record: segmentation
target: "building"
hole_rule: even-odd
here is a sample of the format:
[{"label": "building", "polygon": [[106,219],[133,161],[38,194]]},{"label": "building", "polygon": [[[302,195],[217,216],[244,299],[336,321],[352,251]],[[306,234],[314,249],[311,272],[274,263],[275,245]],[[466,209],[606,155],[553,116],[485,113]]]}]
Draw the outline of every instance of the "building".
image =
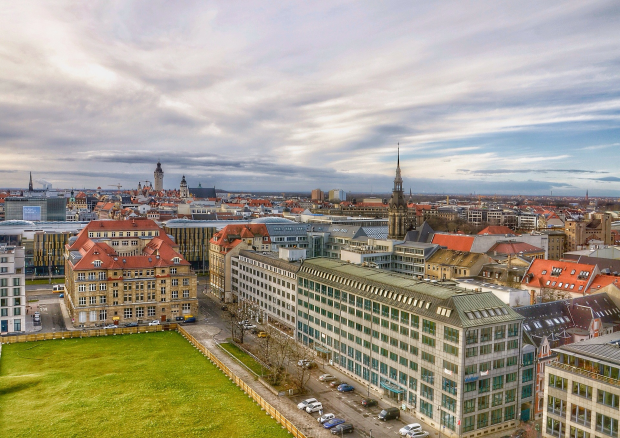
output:
[{"label": "building", "polygon": [[296,328],[297,273],[301,265],[301,259],[305,258],[305,251],[299,251],[300,257],[291,256],[290,251],[296,251],[282,248],[282,254],[268,253],[261,253],[245,250],[240,251],[238,256],[232,260],[232,284],[233,294],[239,297],[239,300],[253,303],[259,309],[258,316],[262,321],[275,326],[292,337]]},{"label": "building", "polygon": [[4,245],[0,247],[0,334],[13,333],[17,333],[25,331],[26,306],[25,283],[24,248],[22,247],[8,246]]},{"label": "building", "polygon": [[199,186],[196,188],[188,188],[189,192],[194,198],[199,199],[213,199],[217,198],[215,187],[211,188],[203,187],[199,182]]},{"label": "building", "polygon": [[620,334],[614,333],[604,336],[573,344],[561,346],[553,350],[556,359],[548,363],[544,383],[543,436],[559,438],[570,437],[583,438],[608,436],[618,437],[618,410],[620,403],[620,361],[618,343]]},{"label": "building", "polygon": [[611,233],[611,226],[612,218],[610,214],[606,213],[593,213],[588,220],[583,221],[571,220],[566,220],[564,231],[566,235],[566,251],[574,251],[583,249],[587,249],[588,244],[590,240],[600,241],[604,245],[614,245],[614,240]]},{"label": "building", "polygon": [[559,261],[535,259],[524,276],[522,282],[522,287],[530,291],[532,295],[548,301],[558,299],[563,299],[585,295],[589,290],[596,276],[600,274],[599,268],[595,265],[591,265],[566,261]]},{"label": "building", "polygon": [[185,179],[185,178],[184,174],[180,183],[179,196],[182,199],[186,199],[190,198],[190,194],[187,183]]},{"label": "building", "polygon": [[403,194],[403,182],[399,162],[399,151],[398,154],[396,173],[392,195],[389,202],[388,211],[388,239],[400,240],[404,240],[406,234],[408,229],[408,224],[407,217],[408,207]]},{"label": "building", "polygon": [[321,203],[324,202],[324,192],[320,189],[313,189],[311,193],[311,200],[317,202]]},{"label": "building", "polygon": [[159,192],[163,191],[163,185],[164,173],[160,162],[158,161],[156,169],[154,172],[154,191]]},{"label": "building", "polygon": [[5,220],[46,221],[66,221],[66,198],[57,196],[55,197],[9,197],[5,198]]},{"label": "building", "polygon": [[270,251],[271,245],[271,240],[265,224],[231,224],[214,234],[210,241],[209,252],[209,261],[210,283],[211,293],[226,302],[234,302],[238,298],[232,294],[232,259],[237,256],[242,249],[250,249],[262,252],[266,252]]},{"label": "building", "polygon": [[345,193],[343,190],[339,189],[334,189],[329,191],[328,196],[329,201],[332,202],[338,203],[346,200]]},{"label": "building", "polygon": [[204,272],[208,270],[209,254],[209,241],[217,231],[218,227],[217,221],[195,221],[180,219],[166,221],[164,228],[166,234],[170,235],[178,247],[179,252],[191,265],[193,269]]},{"label": "building", "polygon": [[483,265],[489,262],[490,258],[487,255],[475,253],[440,249],[433,254],[426,262],[425,278],[433,280],[449,280],[454,278],[476,276],[481,270]]},{"label": "building", "polygon": [[382,394],[385,400],[416,410],[425,425],[451,437],[473,438],[479,434],[493,433],[515,428],[517,421],[517,407],[520,403],[519,374],[522,317],[491,293],[472,293],[456,287],[449,287],[375,269],[361,267],[325,258],[305,260],[297,275],[297,340],[310,347],[353,379]]},{"label": "building", "polygon": [[548,241],[548,254],[547,259],[552,260],[559,260],[563,258],[566,246],[566,235],[564,231],[560,230],[544,230],[540,232],[549,236]]},{"label": "building", "polygon": [[155,320],[166,321],[197,312],[197,278],[190,265],[178,251],[178,247],[157,224],[150,220],[93,221],[65,246],[65,304],[75,324],[83,327]]}]

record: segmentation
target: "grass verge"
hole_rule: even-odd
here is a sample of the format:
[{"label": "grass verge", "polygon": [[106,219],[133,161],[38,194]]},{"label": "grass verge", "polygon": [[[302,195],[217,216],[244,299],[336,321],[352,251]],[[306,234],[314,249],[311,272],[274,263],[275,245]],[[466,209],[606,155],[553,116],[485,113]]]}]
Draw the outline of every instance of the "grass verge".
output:
[{"label": "grass verge", "polygon": [[231,354],[245,365],[259,376],[269,371],[259,363],[250,355],[241,349],[237,345],[230,343],[220,343],[219,345]]},{"label": "grass verge", "polygon": [[[48,285],[49,283],[49,278],[41,278],[37,279],[26,279],[26,285]],[[64,283],[64,278],[52,278],[52,282],[51,284],[60,284]]]},{"label": "grass verge", "polygon": [[159,437],[184,436],[284,438],[289,434],[255,404],[221,372],[176,332],[160,332],[147,334],[33,342],[4,345],[0,362],[0,420],[3,436],[44,438],[49,437]]}]

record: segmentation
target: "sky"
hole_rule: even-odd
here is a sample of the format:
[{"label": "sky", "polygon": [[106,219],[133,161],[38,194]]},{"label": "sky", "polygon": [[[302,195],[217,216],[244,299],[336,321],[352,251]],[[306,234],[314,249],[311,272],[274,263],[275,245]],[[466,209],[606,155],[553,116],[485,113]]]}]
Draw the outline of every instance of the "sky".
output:
[{"label": "sky", "polygon": [[38,188],[45,180],[60,188],[104,187],[120,183],[125,190],[151,180],[158,160],[163,164],[165,188],[177,188],[183,174],[191,187],[212,185],[225,190],[298,191],[341,189],[347,192],[384,193],[392,190],[398,143],[405,189],[418,193],[480,193],[550,195],[620,196],[620,1],[600,1],[355,1],[294,2],[274,0],[264,1],[39,1],[20,0],[0,2],[0,187],[26,187],[30,170]]}]

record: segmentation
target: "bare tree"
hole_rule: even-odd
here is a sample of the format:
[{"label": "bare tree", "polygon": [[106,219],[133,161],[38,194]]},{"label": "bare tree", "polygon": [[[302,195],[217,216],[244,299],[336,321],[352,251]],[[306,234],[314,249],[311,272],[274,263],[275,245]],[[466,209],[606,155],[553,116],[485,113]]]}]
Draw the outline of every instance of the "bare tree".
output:
[{"label": "bare tree", "polygon": [[305,386],[310,378],[310,368],[317,365],[313,362],[314,356],[313,352],[302,344],[297,342],[291,341],[291,359],[296,367],[292,377],[293,382],[297,389],[301,392],[305,391]]},{"label": "bare tree", "polygon": [[268,378],[269,382],[274,385],[280,384],[286,375],[286,368],[291,360],[291,345],[295,343],[291,338],[271,326],[267,326],[265,329],[268,337],[259,338],[259,343],[260,347],[258,353],[260,359],[271,367],[271,372]]},{"label": "bare tree", "polygon": [[258,307],[252,302],[246,300],[242,300],[238,302],[228,304],[228,311],[227,318],[229,321],[232,338],[240,343],[244,343],[244,336],[248,328],[246,328],[252,320],[256,318],[258,314]]}]

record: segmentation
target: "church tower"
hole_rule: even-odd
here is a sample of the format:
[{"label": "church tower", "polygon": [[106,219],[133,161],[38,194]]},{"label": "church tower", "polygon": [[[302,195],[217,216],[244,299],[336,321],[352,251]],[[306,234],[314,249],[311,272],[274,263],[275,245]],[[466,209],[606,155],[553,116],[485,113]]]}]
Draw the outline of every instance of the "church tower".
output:
[{"label": "church tower", "polygon": [[398,153],[396,173],[392,195],[388,207],[388,239],[403,240],[405,236],[407,228],[407,204],[404,197],[403,188],[403,179],[402,181],[399,159],[399,148]]},{"label": "church tower", "polygon": [[164,173],[161,166],[161,163],[158,161],[156,169],[154,172],[154,190],[158,192],[163,190],[163,183]]},{"label": "church tower", "polygon": [[32,174],[30,171],[29,187],[29,191],[32,192],[33,190],[33,185]]},{"label": "church tower", "polygon": [[180,184],[180,198],[182,199],[186,199],[190,197],[190,196],[187,183],[184,175],[183,174],[182,180]]}]

